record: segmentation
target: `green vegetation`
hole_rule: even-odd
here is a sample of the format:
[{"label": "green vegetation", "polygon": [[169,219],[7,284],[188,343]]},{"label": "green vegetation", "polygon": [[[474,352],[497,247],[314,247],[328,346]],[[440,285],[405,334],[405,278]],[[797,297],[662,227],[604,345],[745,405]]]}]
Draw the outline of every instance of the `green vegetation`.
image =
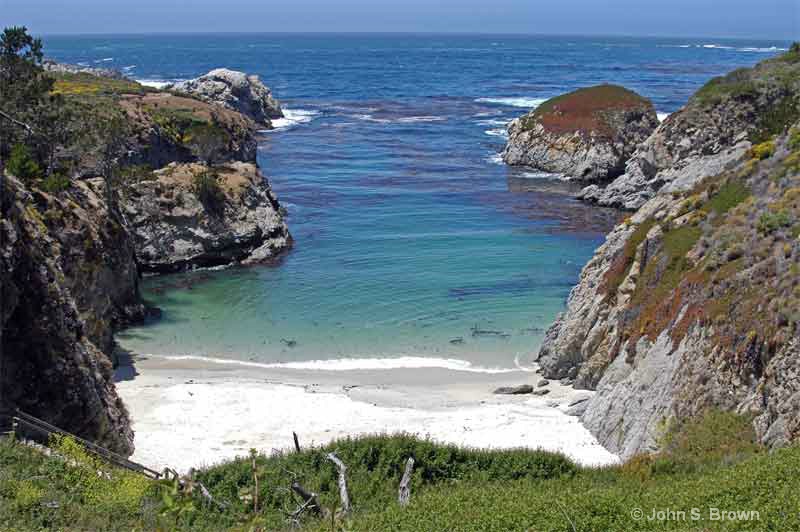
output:
[{"label": "green vegetation", "polygon": [[224,208],[225,194],[221,187],[219,175],[214,169],[209,168],[196,174],[193,179],[192,190],[198,199],[209,213],[220,215]]},{"label": "green vegetation", "polygon": [[744,201],[751,196],[751,192],[748,186],[740,180],[729,180],[720,187],[704,206],[703,210],[707,212],[712,211],[719,215],[724,214]]},{"label": "green vegetation", "polygon": [[782,209],[775,212],[765,212],[760,215],[757,226],[759,232],[766,235],[774,232],[782,228],[789,227],[792,225],[793,221],[788,211]]},{"label": "green vegetation", "polygon": [[38,163],[33,159],[29,148],[24,144],[16,144],[12,149],[6,167],[8,172],[22,180],[27,181],[41,177],[42,173]]},{"label": "green vegetation", "polygon": [[155,92],[155,89],[145,87],[133,81],[125,79],[117,79],[102,77],[87,73],[59,73],[54,78],[53,93],[71,97],[89,96],[92,100],[99,96],[143,95],[149,92]]},{"label": "green vegetation", "polygon": [[[701,508],[708,518],[709,508],[758,511],[757,521],[702,522],[714,530],[787,530],[799,527],[800,483],[795,473],[800,467],[800,447],[768,453],[756,442],[749,418],[710,409],[694,418],[666,424],[662,453],[634,457],[623,465],[598,469],[577,467],[559,454],[525,450],[497,451],[467,450],[406,436],[372,436],[337,441],[325,447],[270,456],[252,455],[198,472],[181,490],[174,481],[152,481],[99,464],[68,439],[54,443],[58,453],[69,461],[47,456],[7,439],[0,441],[0,528],[11,532],[35,530],[159,530],[242,531],[291,529],[288,515],[301,503],[288,488],[293,480],[319,495],[321,507],[331,510],[339,506],[336,470],[325,454],[334,450],[348,467],[347,480],[354,511],[350,516],[334,515],[332,520],[304,512],[298,520],[303,530],[511,531],[521,530],[603,531],[608,530],[686,530],[687,522],[633,520],[632,510]],[[409,506],[403,508],[396,502],[398,485],[405,460],[412,455],[416,461]],[[201,481],[222,508],[208,504],[199,494]]]}]

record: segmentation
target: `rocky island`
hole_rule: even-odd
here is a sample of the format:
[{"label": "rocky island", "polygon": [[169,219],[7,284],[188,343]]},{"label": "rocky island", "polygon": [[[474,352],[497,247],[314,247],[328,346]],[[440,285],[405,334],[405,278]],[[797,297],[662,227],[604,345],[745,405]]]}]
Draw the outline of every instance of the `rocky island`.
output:
[{"label": "rocky island", "polygon": [[508,127],[509,139],[502,156],[507,164],[528,166],[547,172],[561,174],[569,178],[587,182],[605,182],[622,175],[626,163],[638,144],[646,139],[658,125],[655,109],[650,101],[627,89],[613,85],[600,85],[577,90],[548,100],[524,116],[512,121]]}]

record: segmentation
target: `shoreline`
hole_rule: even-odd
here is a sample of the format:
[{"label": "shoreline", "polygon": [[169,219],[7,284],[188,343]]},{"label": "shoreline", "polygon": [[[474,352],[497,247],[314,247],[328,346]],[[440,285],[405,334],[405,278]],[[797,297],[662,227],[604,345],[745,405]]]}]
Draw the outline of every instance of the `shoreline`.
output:
[{"label": "shoreline", "polygon": [[292,447],[292,431],[298,434],[302,447],[323,445],[340,438],[370,434],[403,432],[440,442],[478,448],[536,448],[561,452],[582,465],[597,466],[618,463],[618,458],[602,447],[577,418],[564,413],[570,402],[594,394],[550,382],[548,396],[492,394],[495,387],[537,383],[542,377],[535,372],[523,370],[490,374],[442,368],[331,370],[258,367],[200,359],[175,358],[123,354],[115,374],[116,388],[129,410],[135,435],[133,459],[157,470],[167,466],[182,472],[247,454],[251,447],[267,454]]}]

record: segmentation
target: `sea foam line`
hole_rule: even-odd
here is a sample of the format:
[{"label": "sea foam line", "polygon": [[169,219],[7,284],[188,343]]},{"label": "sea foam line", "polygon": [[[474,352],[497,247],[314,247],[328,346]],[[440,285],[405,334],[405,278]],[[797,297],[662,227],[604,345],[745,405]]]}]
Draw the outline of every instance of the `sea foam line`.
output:
[{"label": "sea foam line", "polygon": [[520,354],[515,357],[515,368],[488,368],[474,365],[467,360],[405,356],[390,358],[351,358],[275,363],[266,363],[190,355],[161,356],[157,355],[147,355],[156,358],[171,360],[185,360],[203,362],[224,365],[232,365],[268,369],[282,369],[328,371],[386,370],[409,369],[432,369],[436,368],[454,371],[494,374],[511,373],[521,371],[529,372],[534,369],[522,365],[520,361]]},{"label": "sea foam line", "polygon": [[478,98],[474,102],[496,104],[514,107],[529,108],[535,108],[548,100],[541,98],[519,97],[507,97],[491,98],[485,97],[487,98]]},{"label": "sea foam line", "polygon": [[286,129],[300,124],[307,123],[315,119],[321,113],[315,110],[293,109],[282,108],[284,116],[285,117],[271,120],[274,130]]}]

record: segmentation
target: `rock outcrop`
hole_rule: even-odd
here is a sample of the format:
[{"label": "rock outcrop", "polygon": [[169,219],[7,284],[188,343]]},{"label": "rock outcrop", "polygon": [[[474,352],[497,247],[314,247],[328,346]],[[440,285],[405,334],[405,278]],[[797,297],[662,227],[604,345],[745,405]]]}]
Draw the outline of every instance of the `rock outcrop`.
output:
[{"label": "rock outcrop", "polygon": [[700,179],[720,173],[726,166],[740,158],[751,146],[778,132],[775,127],[784,121],[779,117],[793,109],[800,86],[800,66],[793,62],[791,53],[762,63],[751,69],[741,69],[711,81],[693,96],[684,108],[670,115],[636,151],[628,162],[624,173],[605,188],[595,185],[587,187],[579,195],[582,199],[602,205],[636,210],[663,188],[667,191],[688,189]]},{"label": "rock outcrop", "polygon": [[[646,144],[671,147],[661,152],[675,176],[667,185],[643,190],[640,210],[614,229],[583,270],[578,283],[569,296],[567,308],[548,331],[537,358],[547,378],[575,377],[575,387],[597,390],[582,415],[582,420],[608,449],[625,457],[657,448],[660,435],[669,424],[712,407],[753,415],[757,435],[768,445],[783,445],[800,437],[800,292],[796,289],[800,262],[800,103],[796,71],[800,66],[800,49],[712,83],[725,94],[702,114],[697,101],[708,96],[706,87],[683,110],[666,121]],[[742,124],[741,115],[748,117],[747,138],[741,138],[732,124]],[[732,78],[744,80],[745,85],[734,90],[726,85]],[[642,164],[641,151],[628,167]],[[695,114],[694,127],[687,122],[690,112]]]},{"label": "rock outcrop", "polygon": [[7,176],[2,193],[2,218],[0,222],[0,286],[2,290],[2,343],[0,347],[0,402],[3,408],[18,408],[127,456],[133,449],[133,435],[127,413],[114,388],[109,350],[112,330],[128,321],[142,318],[143,308],[138,296],[137,277],[132,245],[126,232],[108,213],[103,197],[94,189],[102,183],[78,183],[59,198],[35,189],[30,190],[13,177]]},{"label": "rock outcrop", "polygon": [[188,94],[201,100],[211,103],[215,103],[240,113],[267,127],[271,127],[271,119],[284,117],[279,103],[273,97],[270,89],[264,85],[257,75],[248,75],[242,72],[221,68],[210,71],[201,77],[172,85],[168,88],[176,92]]},{"label": "rock outcrop", "polygon": [[[251,264],[271,260],[291,245],[291,238],[282,217],[279,204],[265,179],[254,164],[237,162],[213,170],[198,164],[172,164],[152,174],[152,178],[131,184],[126,191],[122,202],[129,229],[133,235],[140,268],[144,271],[164,273],[179,271],[195,267],[207,267],[237,263]],[[209,195],[204,196],[198,186],[210,187]]]},{"label": "rock outcrop", "polygon": [[658,118],[651,102],[629,90],[614,85],[601,85],[582,89],[549,100],[526,115],[511,122],[508,129],[509,141],[503,153],[503,160],[510,165],[524,165],[588,182],[607,182],[623,173],[626,162],[638,145],[648,137],[658,125]]}]

